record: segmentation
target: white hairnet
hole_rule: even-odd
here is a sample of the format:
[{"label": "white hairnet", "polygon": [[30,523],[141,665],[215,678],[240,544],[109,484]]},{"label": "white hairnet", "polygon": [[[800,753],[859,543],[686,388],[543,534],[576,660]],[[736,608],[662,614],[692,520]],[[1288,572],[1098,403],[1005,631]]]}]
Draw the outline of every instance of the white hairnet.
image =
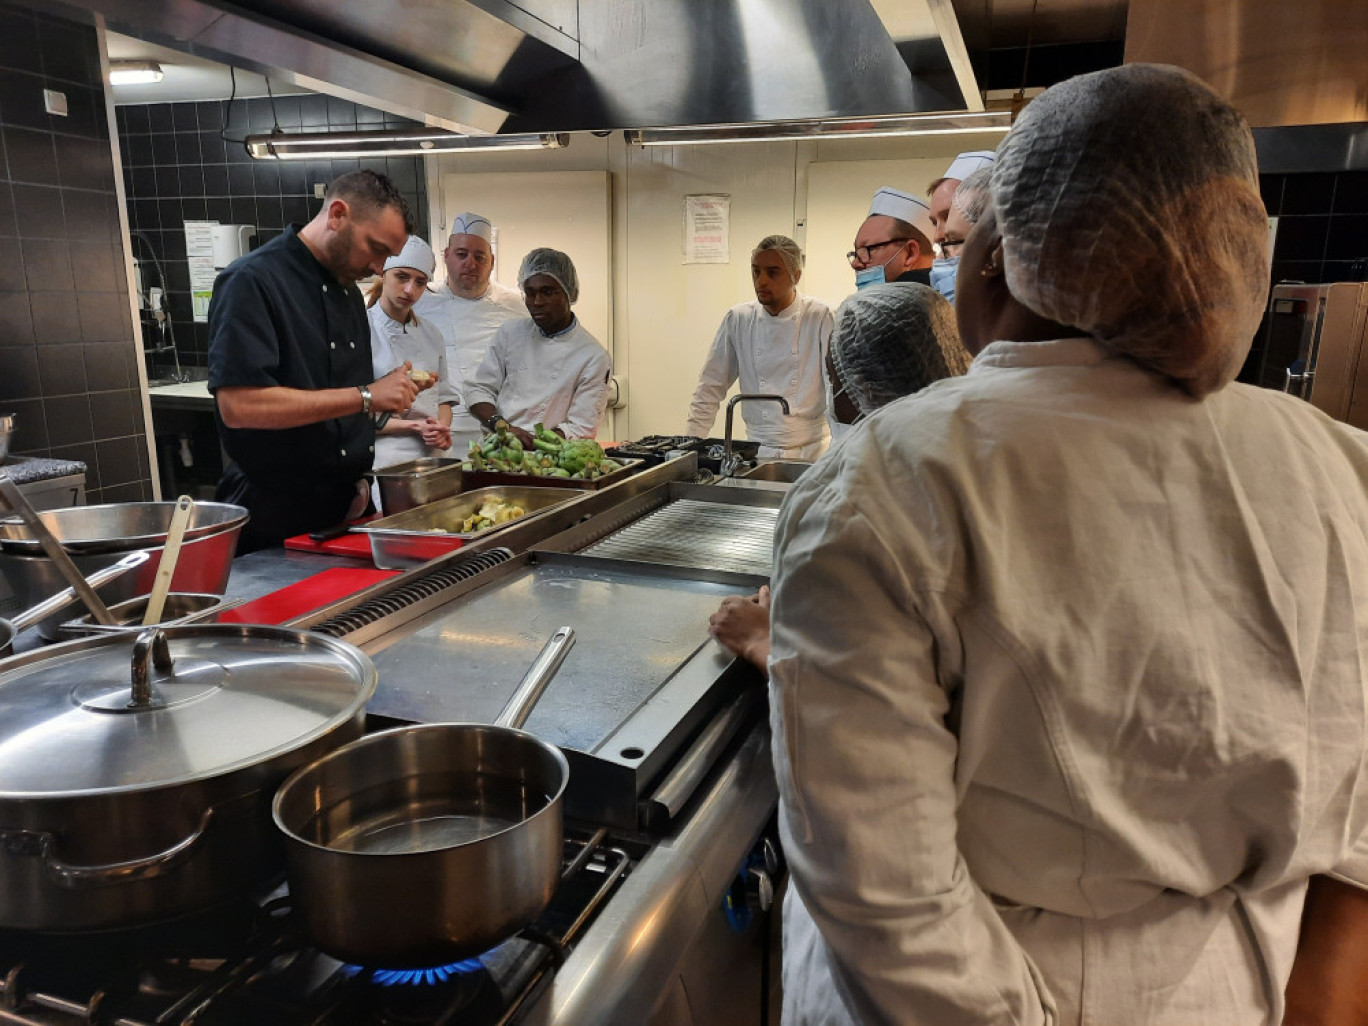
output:
[{"label": "white hairnet", "polygon": [[965,373],[972,359],[961,345],[952,306],[937,290],[916,282],[895,282],[870,286],[846,298],[835,313],[835,326],[830,343],[833,362],[845,391],[863,414],[868,414],[898,398],[915,393],[936,380]]},{"label": "white hairnet", "polygon": [[1074,78],[1048,89],[1028,106],[1000,148],[992,177],[992,198],[1002,239],[1006,282],[1013,296],[1030,310],[1060,324],[1073,326],[1173,379],[1199,397],[1223,387],[1237,374],[1259,321],[1269,278],[1268,227],[1257,185],[1255,152],[1251,134],[1240,114],[1189,73],[1160,65],[1132,64]]},{"label": "white hairnet", "polygon": [[752,260],[757,253],[770,251],[776,252],[782,259],[786,268],[795,280],[800,276],[803,262],[803,257],[801,249],[795,241],[788,237],[780,235],[770,235],[760,241],[752,252]]},{"label": "white hairnet", "polygon": [[545,274],[556,280],[562,287],[571,303],[577,302],[579,290],[577,273],[569,255],[549,248],[539,248],[531,251],[523,259],[518,276],[518,285],[520,289],[529,277],[539,274]]},{"label": "white hairnet", "polygon": [[965,219],[970,224],[976,224],[986,208],[990,198],[990,185],[992,173],[992,164],[987,164],[961,181],[952,197],[952,205]]},{"label": "white hairnet", "polygon": [[399,253],[386,259],[383,265],[384,272],[397,267],[414,269],[429,277],[433,274],[435,267],[435,256],[430,246],[420,236],[410,235]]}]

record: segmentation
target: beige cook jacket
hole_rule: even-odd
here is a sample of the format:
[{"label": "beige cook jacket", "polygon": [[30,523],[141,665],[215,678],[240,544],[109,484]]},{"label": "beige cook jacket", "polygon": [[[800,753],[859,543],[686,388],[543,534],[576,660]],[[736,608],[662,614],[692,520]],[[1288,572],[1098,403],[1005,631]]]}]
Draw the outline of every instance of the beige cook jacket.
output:
[{"label": "beige cook jacket", "polygon": [[1368,662],[1368,437],[1285,395],[1235,384],[1199,402],[1165,379],[1084,339],[992,344],[967,373],[888,406],[859,427],[796,485],[783,507],[776,544],[771,693],[782,832],[797,889],[785,908],[785,1023],[897,1023],[944,1026],[1062,1023],[1107,1026],[1250,1026],[1279,1023],[1308,876],[1325,872],[1368,885],[1365,696]]}]

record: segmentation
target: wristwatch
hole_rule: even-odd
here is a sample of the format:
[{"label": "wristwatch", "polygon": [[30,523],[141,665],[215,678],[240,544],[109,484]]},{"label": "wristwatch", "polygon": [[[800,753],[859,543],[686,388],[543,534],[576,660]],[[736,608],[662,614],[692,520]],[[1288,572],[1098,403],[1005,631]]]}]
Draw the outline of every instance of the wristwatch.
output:
[{"label": "wristwatch", "polygon": [[362,398],[362,415],[369,415],[371,410],[372,400],[372,395],[368,386],[358,384],[357,388]]},{"label": "wristwatch", "polygon": [[497,428],[498,421],[505,419],[497,412],[480,423],[486,432],[493,433]]}]

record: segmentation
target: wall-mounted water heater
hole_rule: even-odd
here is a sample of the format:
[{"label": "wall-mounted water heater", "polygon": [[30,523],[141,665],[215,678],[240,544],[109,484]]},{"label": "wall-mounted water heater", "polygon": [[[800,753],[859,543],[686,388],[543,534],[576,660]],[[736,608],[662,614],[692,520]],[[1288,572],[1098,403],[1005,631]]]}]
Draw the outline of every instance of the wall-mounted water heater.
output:
[{"label": "wall-mounted water heater", "polygon": [[212,251],[214,268],[219,271],[227,267],[232,261],[250,251],[250,240],[256,233],[256,227],[252,225],[238,224],[219,224],[212,228]]}]

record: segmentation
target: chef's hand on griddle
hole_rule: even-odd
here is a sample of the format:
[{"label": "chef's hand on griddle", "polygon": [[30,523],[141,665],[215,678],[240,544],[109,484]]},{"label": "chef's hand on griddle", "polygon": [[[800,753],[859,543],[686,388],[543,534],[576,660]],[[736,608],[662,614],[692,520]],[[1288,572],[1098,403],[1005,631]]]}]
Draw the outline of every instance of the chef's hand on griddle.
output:
[{"label": "chef's hand on griddle", "polygon": [[709,633],[728,649],[766,673],[770,647],[770,588],[765,585],[753,596],[730,596],[724,599],[719,608],[709,619]]},{"label": "chef's hand on griddle", "polygon": [[418,386],[409,378],[408,373],[412,368],[410,363],[406,360],[403,365],[378,379],[369,386],[372,396],[371,409],[376,412],[402,413],[410,408],[419,390]]}]

